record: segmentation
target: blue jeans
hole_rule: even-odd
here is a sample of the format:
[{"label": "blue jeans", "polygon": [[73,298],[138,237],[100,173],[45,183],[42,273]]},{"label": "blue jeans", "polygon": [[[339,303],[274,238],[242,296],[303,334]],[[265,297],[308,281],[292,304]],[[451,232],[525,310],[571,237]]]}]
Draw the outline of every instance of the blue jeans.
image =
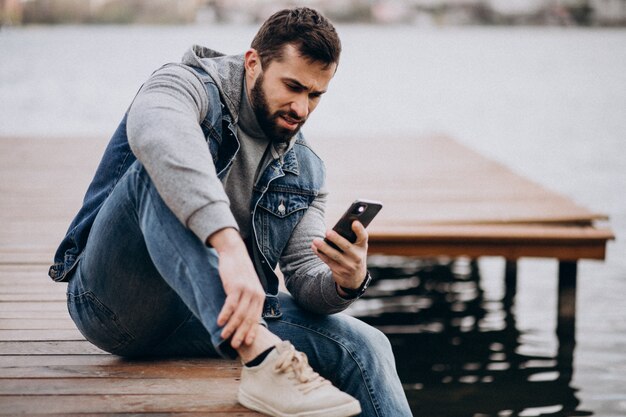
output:
[{"label": "blue jeans", "polygon": [[[136,162],[116,186],[97,216],[84,253],[68,286],[68,307],[71,316],[86,339],[107,352],[127,357],[152,356],[186,356],[233,357],[233,350],[221,338],[217,318],[225,298],[217,267],[218,258],[215,250],[209,248],[180,222],[163,202],[144,169]],[[283,318],[267,321],[269,329],[283,340],[289,340],[297,349],[306,353],[313,368],[341,389],[360,400],[364,416],[410,416],[411,412],[396,371],[394,359],[388,339],[380,331],[344,314],[319,315],[308,312],[299,307],[288,294],[280,294]]]}]

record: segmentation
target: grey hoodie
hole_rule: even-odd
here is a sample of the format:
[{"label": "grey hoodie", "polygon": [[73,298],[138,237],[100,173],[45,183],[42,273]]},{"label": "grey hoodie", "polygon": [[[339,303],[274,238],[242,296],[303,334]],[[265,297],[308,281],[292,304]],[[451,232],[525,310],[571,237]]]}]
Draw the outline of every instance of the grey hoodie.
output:
[{"label": "grey hoodie", "polygon": [[[210,106],[217,106],[221,103],[209,103],[207,93],[199,75],[188,66],[200,67],[208,73],[217,85],[221,100],[237,125],[244,78],[243,55],[228,56],[201,46],[193,46],[184,56],[181,64],[166,66],[156,71],[142,87],[129,109],[127,131],[130,146],[137,159],[144,165],[160,195],[176,217],[204,242],[216,231],[229,227],[239,230],[237,223],[230,209],[228,197],[218,177],[200,125]],[[327,193],[320,193],[296,227],[279,262],[288,289],[297,302],[310,311],[328,314],[342,311],[353,302],[338,296],[330,269],[309,249],[314,237],[323,238],[325,229],[324,214]]]}]

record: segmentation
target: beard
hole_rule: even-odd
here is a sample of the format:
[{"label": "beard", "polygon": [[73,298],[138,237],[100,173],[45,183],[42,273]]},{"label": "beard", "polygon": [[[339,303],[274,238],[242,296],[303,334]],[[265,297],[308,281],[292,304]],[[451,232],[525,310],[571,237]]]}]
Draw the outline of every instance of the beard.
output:
[{"label": "beard", "polygon": [[[255,82],[251,90],[250,98],[250,102],[258,123],[260,127],[265,134],[275,144],[288,143],[293,136],[298,133],[302,125],[305,123],[306,119],[301,119],[295,112],[280,110],[273,113],[271,112],[263,86],[264,75],[262,72]],[[299,121],[297,128],[292,130],[279,126],[276,120],[284,115],[291,119]]]}]

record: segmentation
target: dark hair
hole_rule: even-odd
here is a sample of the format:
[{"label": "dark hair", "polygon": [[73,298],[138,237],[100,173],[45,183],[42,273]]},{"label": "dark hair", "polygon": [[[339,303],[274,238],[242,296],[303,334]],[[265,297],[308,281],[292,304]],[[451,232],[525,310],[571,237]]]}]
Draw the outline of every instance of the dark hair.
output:
[{"label": "dark hair", "polygon": [[274,14],[265,21],[252,41],[251,46],[257,51],[261,58],[261,63],[264,68],[273,60],[282,60],[284,45],[291,44],[296,47],[301,56],[309,59],[313,62],[319,62],[329,65],[333,63],[338,63],[341,50],[341,43],[337,33],[331,22],[314,9],[303,7],[291,9],[284,9]]}]

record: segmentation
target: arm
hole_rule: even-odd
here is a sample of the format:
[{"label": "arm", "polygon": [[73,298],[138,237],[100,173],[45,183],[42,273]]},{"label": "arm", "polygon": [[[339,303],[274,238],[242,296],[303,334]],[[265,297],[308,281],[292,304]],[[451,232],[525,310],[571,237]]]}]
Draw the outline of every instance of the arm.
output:
[{"label": "arm", "polygon": [[140,90],[129,110],[127,129],[129,144],[137,159],[143,164],[160,195],[178,219],[203,241],[218,230],[229,227],[237,229],[237,225],[229,207],[229,202],[223,187],[216,174],[212,159],[200,125],[210,106],[219,105],[219,103],[209,103],[204,85],[192,70],[181,66],[172,65],[156,71]]},{"label": "arm", "polygon": [[327,193],[320,193],[309,208],[295,229],[286,248],[283,253],[280,263],[287,288],[298,303],[308,310],[320,314],[333,314],[344,310],[356,300],[347,299],[339,295],[333,276],[333,271],[316,254],[311,248],[312,240],[317,239],[323,239],[325,230],[324,211],[327,197]]},{"label": "arm", "polygon": [[207,243],[215,248],[219,256],[219,272],[227,298],[217,320],[218,325],[223,327],[221,336],[224,340],[232,337],[231,344],[232,348],[239,349],[243,344],[252,345],[256,336],[257,326],[261,317],[265,298],[265,293],[248,254],[245,244],[237,231],[231,228],[225,228],[209,236]]},{"label": "arm", "polygon": [[200,123],[211,105],[220,103],[208,103],[207,93],[201,81],[190,69],[180,66],[168,66],[156,72],[144,85],[136,97],[129,111],[127,130],[130,146],[137,158],[144,166],[163,200],[181,222],[190,229],[204,242],[214,247],[219,254],[219,273],[227,298],[218,318],[218,325],[224,326],[221,336],[226,339],[232,336],[231,345],[237,350],[243,343],[250,345],[254,340],[265,296],[244,244],[237,230],[237,224],[230,210],[229,202],[222,184],[218,179],[206,141],[200,127]]}]

